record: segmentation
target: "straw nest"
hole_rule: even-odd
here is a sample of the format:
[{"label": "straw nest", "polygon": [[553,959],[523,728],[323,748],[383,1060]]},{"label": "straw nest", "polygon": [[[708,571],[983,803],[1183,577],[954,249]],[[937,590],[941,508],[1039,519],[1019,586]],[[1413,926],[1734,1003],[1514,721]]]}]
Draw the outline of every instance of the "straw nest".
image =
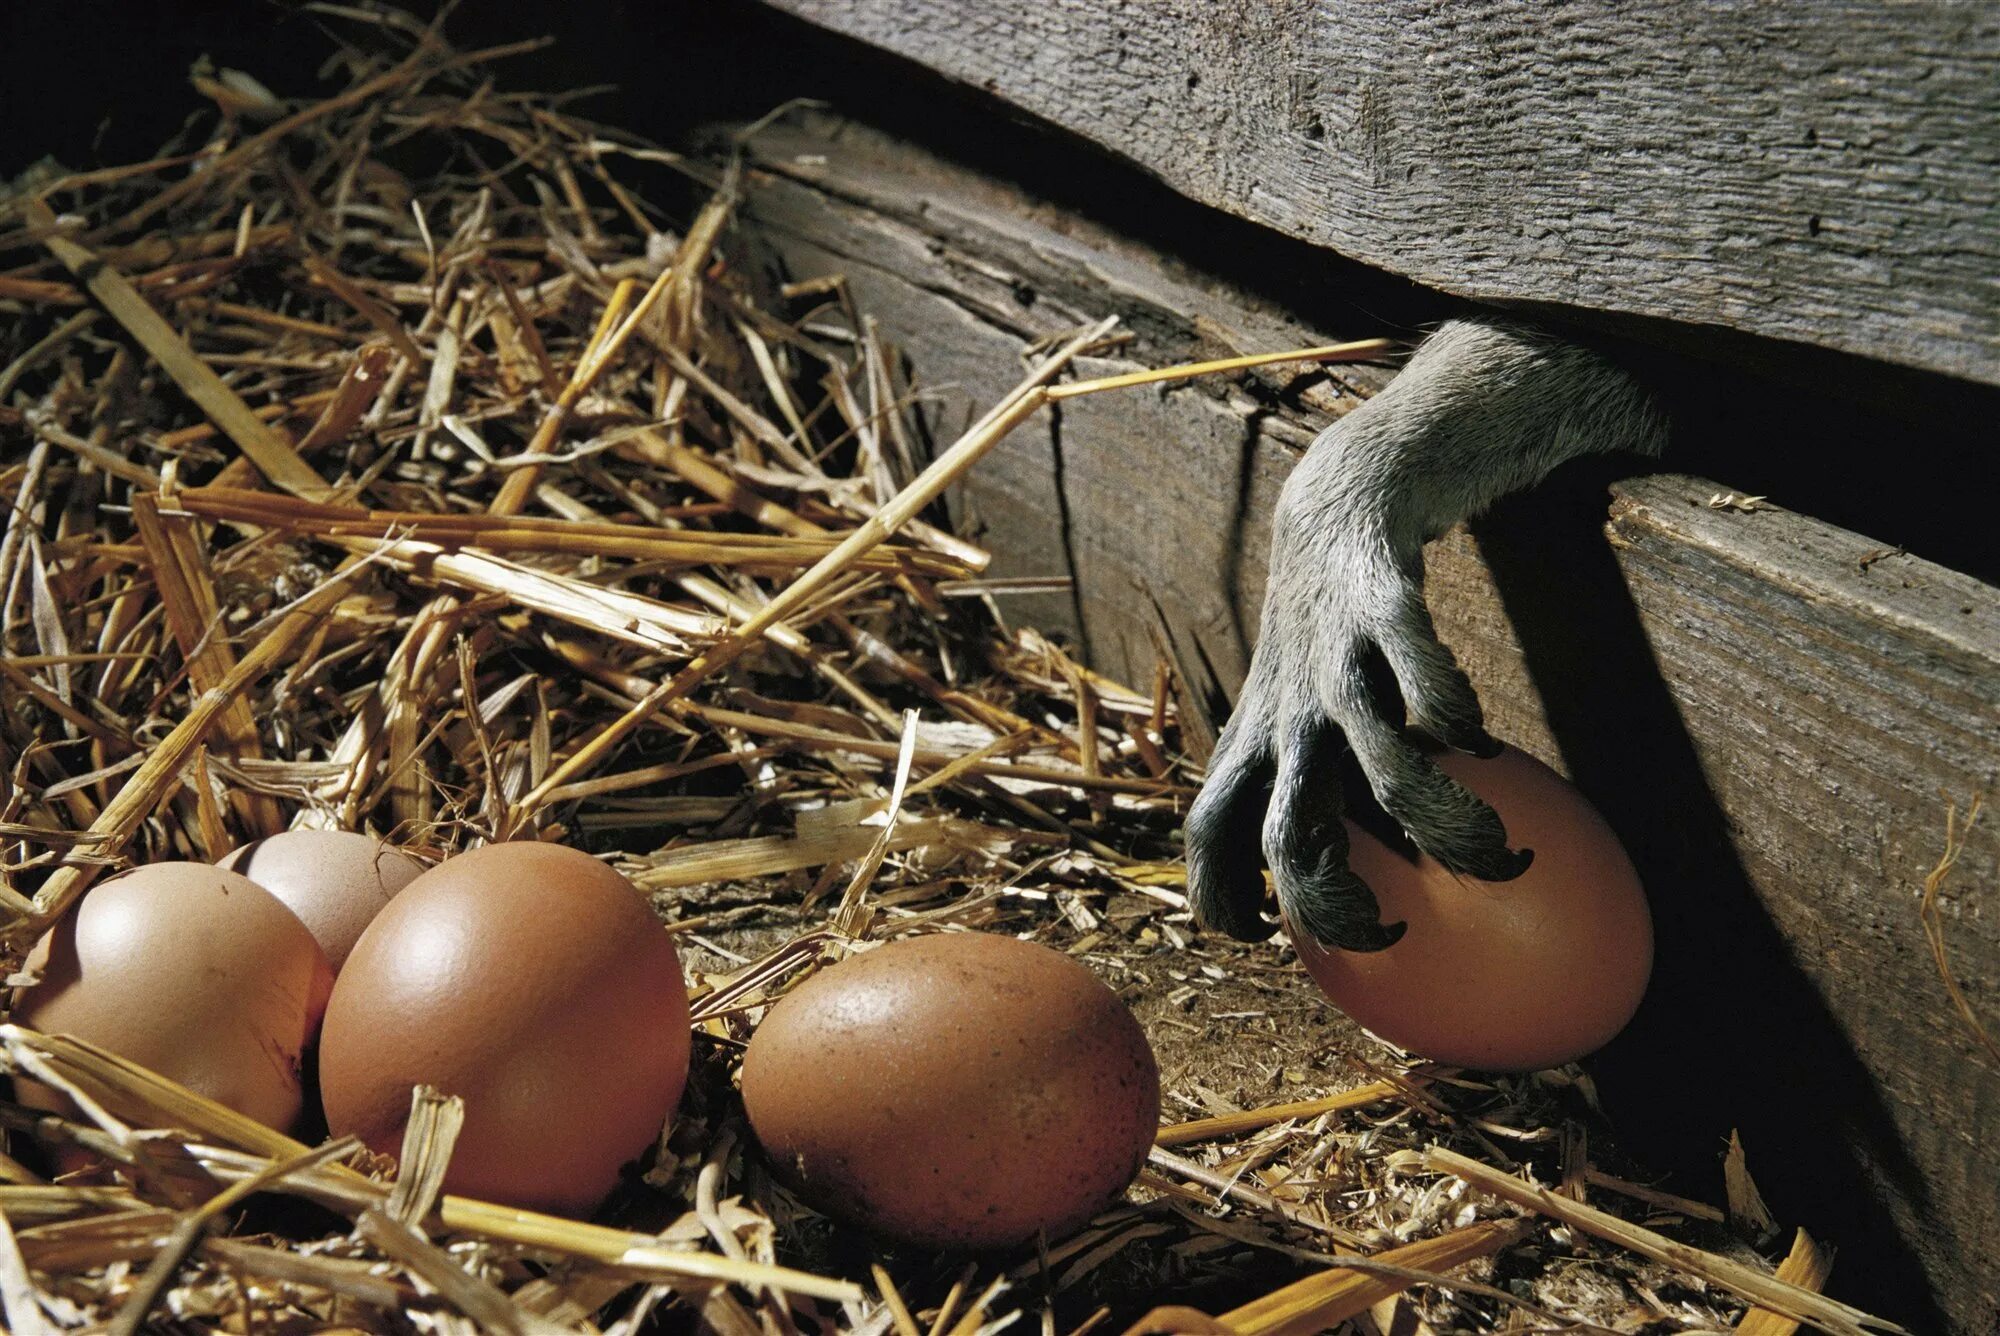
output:
[{"label": "straw nest", "polygon": [[[1827,1263],[1802,1234],[1777,1276],[1742,1237],[1773,1234],[1737,1153],[1727,1212],[1612,1175],[1587,1079],[1573,1070],[1502,1082],[1413,1066],[1340,1028],[1288,961],[1195,936],[1181,893],[1175,829],[1200,776],[1205,721],[1183,716],[1174,664],[1131,686],[1107,680],[1004,614],[1007,591],[935,504],[952,479],[1051,396],[1079,392],[1069,362],[1118,338],[1112,321],[1022,354],[1021,387],[955,443],[926,439],[909,350],[890,348],[838,283],[761,284],[732,260],[733,166],[695,163],[493,84],[490,63],[523,47],[462,53],[397,12],[328,6],[331,96],[285,102],[236,72],[196,71],[209,109],[149,163],[19,181],[0,204],[0,632],[0,926],[11,962],[105,870],[156,859],[206,859],[295,822],[375,830],[434,858],[490,839],[563,839],[602,854],[651,895],[695,968],[696,1074],[676,1123],[592,1225],[440,1195],[454,1122],[449,1100],[419,1097],[400,1176],[345,1142],[306,1147],[79,1042],[0,1027],[0,1065],[71,1093],[67,1118],[1,1103],[0,1298],[9,1331],[398,1329],[988,1332],[1006,1328],[1246,1332],[1484,1330],[1893,1329],[1816,1293]],[[1073,953],[1136,1005],[1162,1054],[1170,1125],[1130,1198],[1072,1238],[972,1262],[879,1250],[804,1210],[761,1171],[732,1088],[734,1060],[765,1006],[812,969],[890,936],[974,928],[1027,935]],[[49,1182],[32,1145],[82,1146],[101,1167]],[[673,172],[702,183],[706,201],[673,216],[650,203]]]}]

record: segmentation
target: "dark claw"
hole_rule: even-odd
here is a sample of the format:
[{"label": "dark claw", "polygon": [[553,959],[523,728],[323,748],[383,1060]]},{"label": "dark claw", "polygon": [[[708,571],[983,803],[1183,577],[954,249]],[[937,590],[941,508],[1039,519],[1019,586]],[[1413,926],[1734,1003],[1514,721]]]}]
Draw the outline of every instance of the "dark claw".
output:
[{"label": "dark claw", "polygon": [[1373,953],[1395,945],[1405,934],[1408,925],[1402,921],[1392,923],[1378,923],[1364,928],[1359,926],[1343,940],[1336,939],[1333,943],[1342,949],[1358,953]]},{"label": "dark claw", "polygon": [[1281,911],[1293,932],[1306,932],[1321,943],[1357,951],[1375,951],[1393,944],[1405,931],[1402,923],[1383,925],[1375,893],[1348,867],[1349,841],[1341,818],[1342,794],[1333,777],[1345,747],[1337,731],[1323,722],[1300,727],[1283,745],[1264,831],[1264,851],[1274,873]]},{"label": "dark claw", "polygon": [[1478,852],[1451,860],[1439,859],[1451,870],[1489,882],[1508,882],[1522,875],[1534,861],[1533,849],[1510,850],[1503,844],[1495,850]]},{"label": "dark claw", "polygon": [[1504,751],[1504,744],[1496,739],[1479,723],[1457,726],[1448,726],[1438,721],[1431,721],[1427,727],[1412,727],[1412,735],[1419,740],[1420,749],[1431,750],[1437,745],[1482,759],[1494,759]]},{"label": "dark claw", "polygon": [[1411,751],[1402,758],[1408,763],[1392,788],[1381,794],[1384,808],[1425,853],[1453,872],[1495,882],[1510,881],[1525,872],[1533,859],[1532,849],[1510,850],[1504,825],[1491,807],[1444,774],[1430,761]]},{"label": "dark claw", "polygon": [[1248,760],[1236,760],[1246,751],[1219,748],[1214,766],[1185,823],[1189,900],[1199,926],[1248,942],[1266,941],[1277,930],[1277,924],[1262,913],[1265,886],[1260,849],[1260,833],[1270,793],[1270,765],[1251,752]]},{"label": "dark claw", "polygon": [[1261,885],[1257,894],[1244,894],[1240,886],[1227,884],[1213,874],[1199,870],[1199,865],[1190,853],[1188,884],[1189,898],[1197,924],[1205,930],[1219,932],[1240,941],[1253,943],[1268,940],[1280,926],[1261,912]]},{"label": "dark claw", "polygon": [[1495,759],[1504,751],[1504,745],[1481,728],[1474,733],[1465,737],[1455,744],[1459,749],[1479,759]]},{"label": "dark claw", "polygon": [[1280,880],[1280,899],[1285,918],[1293,930],[1305,932],[1324,945],[1357,952],[1372,952],[1388,948],[1405,935],[1406,923],[1382,923],[1377,899],[1368,885],[1346,868],[1343,853],[1323,859],[1310,875]]}]

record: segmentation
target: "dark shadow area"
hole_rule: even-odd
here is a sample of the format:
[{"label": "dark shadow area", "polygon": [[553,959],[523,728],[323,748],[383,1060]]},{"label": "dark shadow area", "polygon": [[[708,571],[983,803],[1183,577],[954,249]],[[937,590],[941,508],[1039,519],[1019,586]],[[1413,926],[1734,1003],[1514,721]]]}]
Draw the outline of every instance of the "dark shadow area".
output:
[{"label": "dark shadow area", "polygon": [[[1249,521],[1252,490],[1257,465],[1258,447],[1268,410],[1261,408],[1245,415],[1238,446],[1238,461],[1229,527],[1232,540],[1228,545],[1223,589],[1234,591],[1243,589],[1247,545],[1243,536]],[[1233,647],[1248,663],[1254,644],[1253,623],[1258,615],[1257,610],[1245,606],[1245,600],[1237,599],[1230,606],[1230,629],[1233,636]],[[1256,557],[1261,562],[1265,554],[1257,552]]]},{"label": "dark shadow area", "polygon": [[1603,531],[1605,486],[1617,466],[1609,462],[1566,470],[1539,492],[1504,503],[1473,525],[1569,770],[1629,849],[1653,902],[1657,955],[1650,992],[1629,1029],[1590,1064],[1622,1144],[1649,1167],[1673,1173],[1689,1196],[1720,1199],[1720,1159],[1732,1128],[1740,1129],[1759,1185],[1779,1221],[1803,1223],[1841,1253],[1832,1292],[1923,1332],[1947,1329],[1916,1259],[1898,1238],[1882,1202],[1893,1193],[1917,1220],[1929,1217],[1926,1185],[1903,1151],[1877,1089],[1758,903],[1648,643]]},{"label": "dark shadow area", "polygon": [[1064,444],[1065,415],[1060,405],[1055,403],[1047,412],[1048,434],[1051,452],[1054,490],[1059,520],[1063,568],[1070,580],[1068,598],[1081,649],[1086,660],[1095,658],[1088,617],[1082,594],[1083,583],[1077,562],[1072,508],[1068,490],[1067,462]]}]

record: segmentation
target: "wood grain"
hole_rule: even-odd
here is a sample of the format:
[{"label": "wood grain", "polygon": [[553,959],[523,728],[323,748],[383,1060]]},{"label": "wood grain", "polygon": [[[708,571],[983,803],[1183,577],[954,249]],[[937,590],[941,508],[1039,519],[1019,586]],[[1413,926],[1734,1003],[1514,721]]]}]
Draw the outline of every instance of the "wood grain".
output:
[{"label": "wood grain", "polygon": [[[2000,761],[2000,595],[1989,586],[1789,511],[1711,509],[1722,483],[1576,468],[1429,548],[1427,582],[1438,624],[1480,688],[1494,730],[1574,776],[1627,842],[1653,894],[1660,941],[1654,990],[1633,1029],[1592,1065],[1619,1132],[1650,1168],[1677,1167],[1689,1196],[1719,1196],[1719,1151],[1738,1126],[1760,1183],[1783,1223],[1804,1225],[1865,1264],[1842,1269],[1846,1296],[1923,1330],[1988,1331],[2000,1300],[2000,1077],[1946,1003],[1916,912],[1922,879],[1942,850],[1945,801],[1995,784]],[[1123,359],[1082,368],[1082,375],[1374,334],[1375,328],[1318,329],[1122,235],[854,125],[831,122],[761,136],[745,202],[747,241],[797,279],[841,273],[926,386],[931,438],[945,442],[1018,379],[1021,346],[1115,312],[1136,334]],[[1338,368],[1345,381],[1264,372],[1238,381],[1086,397],[1028,423],[966,479],[950,499],[957,522],[995,551],[991,576],[1073,575],[1075,594],[1002,599],[1007,616],[1078,637],[1099,669],[1149,682],[1156,602],[1180,651],[1219,701],[1240,683],[1261,598],[1269,509],[1285,474],[1327,418],[1385,381],[1385,369]],[[2000,1018],[2000,839],[1977,828],[1942,899],[1954,962],[1979,1014]]]},{"label": "wood grain", "polygon": [[1827,0],[1662,7],[1589,0],[1555,7],[1518,0],[1157,0],[1141,6],[1093,0],[765,0],[770,4],[984,90],[1151,172],[1184,195],[1452,292],[1493,301],[1550,304],[1724,326],[2000,384],[2000,13],[1991,6]]}]

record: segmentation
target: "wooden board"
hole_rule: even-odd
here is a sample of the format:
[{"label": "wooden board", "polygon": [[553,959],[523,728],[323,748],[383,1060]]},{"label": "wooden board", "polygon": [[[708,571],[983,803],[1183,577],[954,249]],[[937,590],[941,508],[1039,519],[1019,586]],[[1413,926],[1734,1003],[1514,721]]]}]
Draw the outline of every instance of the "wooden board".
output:
[{"label": "wooden board", "polygon": [[[1841,1267],[1843,1292],[1890,1307],[1918,1330],[1987,1331],[2000,1309],[2000,1072],[1949,1007],[1917,918],[1922,877],[1942,852],[1945,802],[1993,785],[2000,760],[2000,594],[1986,585],[1790,512],[1711,510],[1719,484],[1673,475],[1625,478],[1584,467],[1431,546],[1428,579],[1438,623],[1481,689],[1495,731],[1572,773],[1621,832],[1655,895],[1661,953],[1654,991],[1635,1029],[1592,1067],[1622,1136],[1652,1164],[1684,1168],[1683,1189],[1719,1198],[1718,1153],[1732,1126],[1742,1129],[1752,1169],[1783,1221],[1807,1225],[1865,1264]],[[1136,337],[1108,370],[1371,334],[1372,328],[1312,329],[1290,313],[1059,209],[851,124],[826,122],[762,135],[745,210],[747,239],[800,278],[840,272],[928,386],[931,435],[945,440],[1017,378],[1022,344],[1115,311]],[[1079,635],[1100,667],[1143,680],[1151,671],[1155,604],[1183,656],[1219,696],[1234,690],[1247,663],[1276,488],[1321,425],[1385,375],[1359,368],[1346,388],[1287,376],[1084,399],[1025,427],[985,461],[952,501],[960,523],[997,551],[994,575],[1074,575],[1075,594],[1005,599],[1010,617]],[[1953,961],[1978,1014],[2000,1024],[2000,844],[1991,825],[1977,829],[1942,900]]]},{"label": "wooden board", "polygon": [[778,7],[984,90],[1141,166],[1187,196],[1458,294],[1723,326],[2000,384],[2000,11],[1991,6],[1828,0],[1660,8],[1591,0],[1555,7],[1518,0],[1160,0],[1136,6],[1093,0],[765,0]]}]

